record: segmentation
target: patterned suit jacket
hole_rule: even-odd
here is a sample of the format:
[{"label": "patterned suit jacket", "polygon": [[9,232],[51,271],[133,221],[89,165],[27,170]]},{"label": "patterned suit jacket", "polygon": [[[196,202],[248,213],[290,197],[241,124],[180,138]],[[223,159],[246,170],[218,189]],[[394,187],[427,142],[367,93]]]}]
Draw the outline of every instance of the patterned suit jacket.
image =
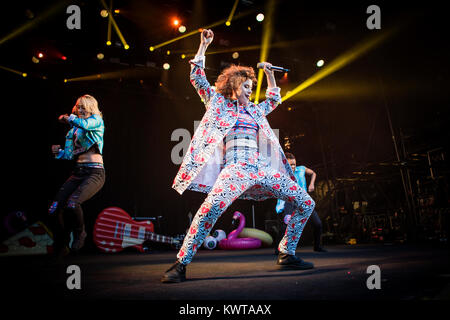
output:
[{"label": "patterned suit jacket", "polygon": [[[206,193],[210,192],[223,166],[224,138],[230,129],[235,125],[238,114],[237,100],[231,100],[226,98],[221,94],[215,91],[206,78],[203,66],[204,62],[197,59],[189,61],[193,64],[190,75],[190,81],[206,106],[206,111],[190,143],[188,151],[173,182],[173,188],[181,194],[187,189]],[[266,100],[258,104],[249,103],[245,108],[254,119],[259,126],[258,135],[258,144],[260,156],[264,164],[272,167],[295,180],[295,178],[277,138],[265,117],[281,103],[280,88],[276,87],[266,91]],[[259,185],[255,185],[243,193],[239,199],[264,200],[274,196],[269,190],[265,190]]]}]

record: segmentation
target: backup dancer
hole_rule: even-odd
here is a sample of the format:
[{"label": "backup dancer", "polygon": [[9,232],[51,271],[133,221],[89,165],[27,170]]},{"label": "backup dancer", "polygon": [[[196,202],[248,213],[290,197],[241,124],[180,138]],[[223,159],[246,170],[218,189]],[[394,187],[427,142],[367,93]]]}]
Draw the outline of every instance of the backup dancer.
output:
[{"label": "backup dancer", "polygon": [[[303,189],[309,192],[313,192],[315,188],[316,173],[313,170],[302,165],[297,167],[295,156],[291,153],[286,152],[285,154],[290,165],[294,173],[296,180]],[[321,238],[323,229],[321,220],[316,210],[313,210],[310,219],[313,224],[314,236],[314,251],[319,252],[327,252],[327,250],[322,247],[321,242]],[[279,224],[286,226],[289,222],[290,217],[291,213],[294,209],[292,203],[287,203],[279,198],[276,207],[276,212],[281,216],[279,220],[281,220],[284,222]],[[311,176],[310,183],[308,187],[306,187],[306,179],[305,175]],[[276,249],[276,253],[278,254],[278,249]]]},{"label": "backup dancer", "polygon": [[67,132],[64,150],[60,145],[52,145],[52,151],[56,159],[76,160],[76,164],[72,174],[58,191],[49,210],[49,214],[56,218],[54,231],[55,245],[54,243],[55,253],[60,256],[68,254],[68,248],[70,231],[73,231],[74,237],[71,249],[76,252],[83,247],[86,236],[83,211],[81,205],[96,194],[103,187],[105,180],[105,173],[102,155],[103,144],[104,124],[96,99],[89,95],[82,95],[77,101],[70,116],[66,114],[59,117],[60,122],[70,125],[71,129]]},{"label": "backup dancer", "polygon": [[191,62],[190,80],[206,107],[206,112],[192,139],[188,150],[173,184],[173,188],[181,194],[187,189],[208,193],[207,197],[197,212],[177,256],[177,260],[166,272],[162,278],[162,282],[180,282],[186,280],[186,268],[221,214],[237,199],[249,199],[261,201],[270,198],[277,198],[293,203],[295,208],[285,234],[278,247],[279,251],[277,262],[280,269],[311,269],[314,265],[295,256],[295,251],[303,229],[315,206],[313,199],[298,184],[280,145],[266,118],[281,102],[280,89],[276,84],[270,63],[264,62],[264,70],[268,84],[265,101],[255,104],[249,101],[256,80],[253,68],[234,65],[224,70],[218,78],[214,90],[208,82],[204,71],[205,53],[214,36],[212,30],[204,30],[201,34],[201,41],[197,54]]}]

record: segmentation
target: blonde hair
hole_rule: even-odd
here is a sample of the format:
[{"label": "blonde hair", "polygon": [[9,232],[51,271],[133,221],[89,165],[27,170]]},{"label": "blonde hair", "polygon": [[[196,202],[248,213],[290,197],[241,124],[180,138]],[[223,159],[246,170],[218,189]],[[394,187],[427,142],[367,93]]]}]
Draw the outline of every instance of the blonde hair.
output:
[{"label": "blonde hair", "polygon": [[83,105],[85,110],[92,115],[96,114],[102,117],[102,112],[99,110],[97,101],[93,96],[86,94],[78,98],[76,103],[72,110],[72,113],[76,114],[77,112],[77,106],[80,102]]}]

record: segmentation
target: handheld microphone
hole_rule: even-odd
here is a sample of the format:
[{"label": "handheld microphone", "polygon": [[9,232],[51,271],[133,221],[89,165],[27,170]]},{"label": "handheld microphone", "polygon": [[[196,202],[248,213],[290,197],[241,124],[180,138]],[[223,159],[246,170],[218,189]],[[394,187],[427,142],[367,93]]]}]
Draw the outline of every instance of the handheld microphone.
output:
[{"label": "handheld microphone", "polygon": [[[283,67],[276,66],[272,66],[268,69],[271,70],[281,72],[288,72],[291,70],[287,69],[283,68]],[[261,62],[257,64],[257,68],[260,69],[264,69],[264,63]]]}]

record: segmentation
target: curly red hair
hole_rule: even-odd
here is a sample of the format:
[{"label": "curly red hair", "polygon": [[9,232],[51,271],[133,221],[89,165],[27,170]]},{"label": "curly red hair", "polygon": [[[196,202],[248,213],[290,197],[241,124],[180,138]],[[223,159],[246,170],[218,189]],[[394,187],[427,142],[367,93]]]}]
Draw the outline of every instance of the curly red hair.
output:
[{"label": "curly red hair", "polygon": [[254,69],[251,67],[232,65],[222,71],[217,80],[215,84],[216,90],[218,92],[228,99],[233,96],[233,91],[237,90],[241,85],[241,84],[249,79],[252,81],[254,87],[257,82]]}]

